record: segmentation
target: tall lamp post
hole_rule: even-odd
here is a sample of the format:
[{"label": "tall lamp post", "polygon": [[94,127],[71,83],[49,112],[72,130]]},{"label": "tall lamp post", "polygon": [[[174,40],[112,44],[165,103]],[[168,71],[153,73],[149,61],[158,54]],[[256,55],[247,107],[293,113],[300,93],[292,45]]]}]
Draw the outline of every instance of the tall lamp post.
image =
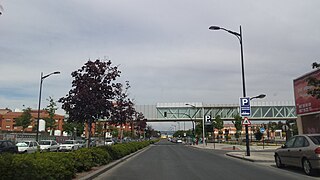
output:
[{"label": "tall lamp post", "polygon": [[54,74],[60,74],[60,72],[58,71],[54,71],[56,72],[53,72],[44,76],[43,77],[43,72],[41,72],[40,85],[39,97],[38,108],[37,126],[36,135],[36,141],[39,142],[39,127],[40,113],[41,97],[42,92],[42,88],[43,80],[48,77]]},{"label": "tall lamp post", "polygon": [[[195,136],[195,123],[190,115],[186,114],[184,115],[186,115],[191,119],[192,125],[192,134],[194,138]],[[195,106],[187,103],[184,105],[191,106],[193,108],[197,108]]]},{"label": "tall lamp post", "polygon": [[[231,34],[235,35],[238,39],[240,43],[241,51],[241,60],[242,78],[243,96],[244,97],[246,97],[245,77],[244,72],[244,66],[243,49],[243,45],[242,30],[240,25],[240,33],[229,30],[218,26],[210,26],[209,29],[212,30],[223,30]],[[245,125],[246,137],[246,155],[249,156],[250,156],[249,138],[248,129],[248,125]]]},{"label": "tall lamp post", "polygon": [[[205,111],[204,112],[204,107],[202,107],[202,115],[203,113],[202,117],[203,115],[202,122],[202,142],[204,147],[205,145],[205,130],[204,125],[205,127],[204,122],[204,117],[205,119],[204,115]],[[188,105],[194,108],[195,108],[197,107],[191,104],[187,104],[189,103],[185,104]]]}]

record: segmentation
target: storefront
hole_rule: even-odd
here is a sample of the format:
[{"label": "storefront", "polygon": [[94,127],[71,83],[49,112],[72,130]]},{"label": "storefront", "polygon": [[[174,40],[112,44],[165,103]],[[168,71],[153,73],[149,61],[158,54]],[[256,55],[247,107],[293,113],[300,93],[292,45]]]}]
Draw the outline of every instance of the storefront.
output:
[{"label": "storefront", "polygon": [[318,99],[308,94],[308,90],[312,89],[313,87],[312,86],[308,86],[307,80],[309,77],[313,77],[317,79],[320,79],[320,69],[316,69],[318,70],[313,71],[302,76],[294,80],[294,89],[295,101],[297,117],[297,122],[299,134],[309,134],[320,133],[320,99]]}]

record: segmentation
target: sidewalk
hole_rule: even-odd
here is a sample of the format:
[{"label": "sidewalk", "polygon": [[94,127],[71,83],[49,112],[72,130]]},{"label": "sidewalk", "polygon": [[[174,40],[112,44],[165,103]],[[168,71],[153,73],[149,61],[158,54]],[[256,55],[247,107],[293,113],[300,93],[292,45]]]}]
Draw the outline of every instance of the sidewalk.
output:
[{"label": "sidewalk", "polygon": [[275,146],[264,146],[251,145],[250,148],[250,156],[246,156],[246,146],[244,145],[235,145],[220,143],[209,143],[206,145],[201,144],[197,145],[191,145],[192,147],[204,149],[208,149],[225,150],[230,151],[225,154],[228,156],[237,158],[253,162],[274,162],[274,153],[275,149],[279,148],[281,145]]}]

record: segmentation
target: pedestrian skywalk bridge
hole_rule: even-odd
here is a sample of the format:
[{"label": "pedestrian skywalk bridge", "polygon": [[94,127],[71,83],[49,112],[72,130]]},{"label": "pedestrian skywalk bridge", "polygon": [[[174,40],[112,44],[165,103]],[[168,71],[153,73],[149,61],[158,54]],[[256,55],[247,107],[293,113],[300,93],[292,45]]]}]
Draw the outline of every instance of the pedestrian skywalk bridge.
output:
[{"label": "pedestrian skywalk bridge", "polygon": [[[234,116],[239,115],[239,105],[231,105],[225,104],[215,105],[199,103],[159,103],[156,105],[136,105],[135,108],[138,112],[142,112],[147,120],[148,122],[183,121],[200,121],[206,116],[210,116],[213,118],[219,115],[224,120],[234,120]],[[264,103],[266,104],[252,105],[251,108],[251,115],[249,118],[250,120],[269,121],[292,120],[296,120],[296,113],[295,106],[283,103],[284,104],[278,103],[269,103],[271,104]]]}]

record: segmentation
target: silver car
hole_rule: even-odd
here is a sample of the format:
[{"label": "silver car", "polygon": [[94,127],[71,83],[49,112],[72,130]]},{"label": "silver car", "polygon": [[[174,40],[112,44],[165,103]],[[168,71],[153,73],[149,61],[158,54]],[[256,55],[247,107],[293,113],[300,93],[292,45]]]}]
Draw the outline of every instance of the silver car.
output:
[{"label": "silver car", "polygon": [[61,144],[60,147],[60,151],[72,151],[76,150],[80,148],[80,144],[75,140],[67,140]]},{"label": "silver car", "polygon": [[315,171],[320,168],[320,134],[306,134],[304,135],[298,135],[294,136],[287,141],[282,147],[277,149],[275,152],[275,159],[276,165],[278,168],[282,168],[286,165],[299,167],[303,168],[304,172],[308,175],[312,175],[317,172]]},{"label": "silver car", "polygon": [[33,153],[37,151],[38,149],[39,144],[35,141],[22,141],[24,142],[20,142],[15,145],[19,148],[18,149],[19,153]]},{"label": "silver car", "polygon": [[46,151],[51,152],[49,151],[54,151],[58,152],[60,148],[60,147],[56,141],[52,140],[42,140],[39,142],[40,148],[40,150],[41,152]]}]

